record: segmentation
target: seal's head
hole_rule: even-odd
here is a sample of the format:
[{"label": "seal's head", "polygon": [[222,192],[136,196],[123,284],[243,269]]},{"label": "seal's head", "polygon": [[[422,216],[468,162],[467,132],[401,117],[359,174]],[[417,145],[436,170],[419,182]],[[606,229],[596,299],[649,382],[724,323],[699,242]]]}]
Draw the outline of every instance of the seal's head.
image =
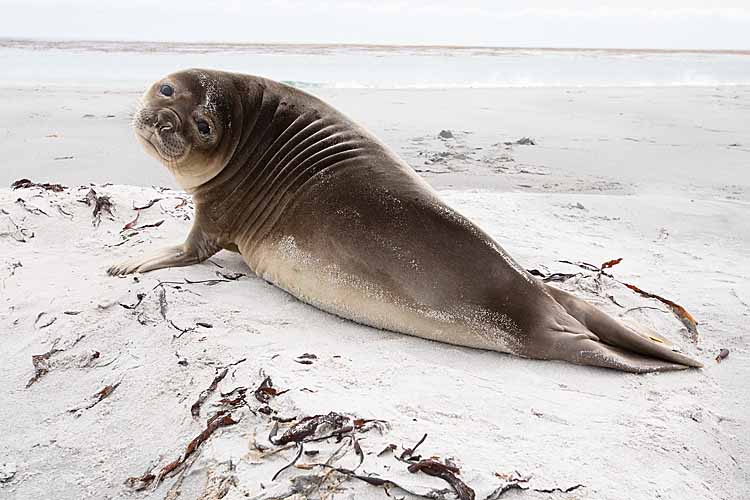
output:
[{"label": "seal's head", "polygon": [[191,190],[214,178],[226,165],[231,158],[240,135],[234,131],[241,127],[241,105],[230,74],[205,70],[192,69],[172,74],[154,83],[144,94],[141,105],[135,115],[133,123],[136,135],[148,153],[167,166],[184,189]]}]

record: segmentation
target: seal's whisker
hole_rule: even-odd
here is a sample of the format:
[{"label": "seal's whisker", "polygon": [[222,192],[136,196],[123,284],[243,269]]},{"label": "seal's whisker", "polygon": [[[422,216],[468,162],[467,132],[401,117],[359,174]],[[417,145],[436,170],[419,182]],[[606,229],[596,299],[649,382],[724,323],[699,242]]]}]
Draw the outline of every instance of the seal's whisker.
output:
[{"label": "seal's whisker", "polygon": [[144,100],[143,96],[139,96],[134,102],[131,102],[128,109],[129,109],[130,124],[131,128],[135,128],[138,125],[139,115],[144,106]]}]

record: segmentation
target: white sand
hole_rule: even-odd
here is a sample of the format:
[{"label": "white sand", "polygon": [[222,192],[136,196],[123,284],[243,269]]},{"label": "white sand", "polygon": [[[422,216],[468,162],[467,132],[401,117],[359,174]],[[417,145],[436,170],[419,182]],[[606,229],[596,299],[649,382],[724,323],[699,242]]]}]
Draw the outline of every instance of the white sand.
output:
[{"label": "white sand", "polygon": [[[620,285],[605,280],[606,289],[624,308],[585,291],[594,281],[585,278],[568,284],[613,313],[642,322],[706,363],[705,370],[641,376],[554,362],[542,362],[444,345],[353,324],[311,308],[253,276],[211,286],[200,284],[166,287],[166,317],[184,329],[200,321],[214,325],[172,339],[178,332],[160,315],[158,282],[212,279],[219,268],[212,263],[124,278],[108,278],[104,269],[113,262],[155,246],[180,241],[189,227],[187,206],[177,209],[180,193],[124,186],[94,187],[112,197],[116,216],[93,229],[90,208],[79,202],[88,188],[58,194],[32,189],[0,192],[0,232],[8,231],[8,218],[35,235],[24,242],[1,236],[2,272],[0,418],[7,425],[0,441],[0,462],[11,462],[16,476],[0,486],[2,498],[117,498],[129,496],[124,479],[173,460],[200,431],[216,397],[206,403],[201,420],[193,420],[188,409],[214,376],[214,368],[247,357],[218,387],[225,392],[237,386],[257,387],[262,369],[286,393],[271,401],[282,417],[339,411],[388,421],[392,428],[380,437],[375,431],[362,435],[364,453],[379,452],[388,443],[409,446],[428,433],[422,452],[456,459],[462,477],[482,498],[502,483],[494,472],[531,474],[533,489],[586,485],[566,495],[571,498],[743,498],[749,477],[744,465],[748,457],[748,345],[743,333],[750,311],[747,263],[744,254],[750,234],[736,222],[748,208],[737,203],[658,196],[620,196],[444,191],[445,198],[496,236],[525,266],[572,271],[556,259],[582,259],[595,262],[623,256],[615,276],[682,303],[701,322],[699,344],[691,345],[681,324],[660,303],[638,297]],[[260,461],[250,448],[253,434],[263,443],[271,427],[268,417],[242,413],[241,423],[217,432],[203,447],[182,488],[186,499],[203,491],[205,474],[231,459],[237,480],[227,499],[259,494],[276,471],[292,458],[292,450]],[[143,212],[138,224],[166,221],[160,227],[144,229],[119,247],[121,228],[135,216],[132,207],[160,197],[161,201]],[[411,476],[391,456],[366,455],[364,470],[393,478]],[[30,358],[55,346],[66,351],[53,355],[51,372],[28,389],[24,386],[34,373]],[[385,498],[380,488],[350,481],[336,498]],[[69,413],[106,385],[122,381],[110,396],[89,410]],[[249,272],[238,256],[224,252],[211,259],[226,272]],[[548,498],[545,493],[510,491],[507,498]],[[312,365],[297,364],[294,359],[305,352],[319,356]],[[712,360],[722,346],[732,351],[721,365]],[[293,476],[311,472],[293,469],[276,481],[283,486]],[[433,484],[423,474],[406,477],[410,484]],[[137,292],[147,295],[133,312],[117,304],[134,304]],[[175,479],[168,479],[153,495],[163,497]],[[47,215],[30,213],[27,209],[41,208]],[[639,305],[655,308],[624,312]],[[101,355],[86,365],[93,350]],[[341,465],[354,464],[352,453]]]},{"label": "white sand", "polygon": [[[750,347],[746,333],[750,313],[748,197],[748,89],[635,89],[491,91],[325,91],[323,96],[369,126],[441,188],[447,200],[486,229],[526,267],[575,273],[562,259],[599,263],[622,256],[614,276],[680,303],[699,320],[700,340],[692,345],[682,324],[659,302],[641,297],[609,279],[599,291],[590,277],[566,284],[613,314],[649,327],[707,365],[704,370],[640,376],[459,348],[359,326],[308,307],[251,275],[229,283],[165,286],[166,321],[160,310],[158,281],[217,279],[216,271],[250,273],[238,255],[222,252],[209,263],[126,278],[107,277],[106,266],[151,247],[179,243],[189,228],[190,205],[176,208],[183,193],[122,185],[93,187],[114,200],[114,217],[93,228],[90,207],[78,202],[89,189],[76,187],[83,182],[172,185],[168,175],[142,153],[126,128],[137,92],[113,93],[57,89],[3,89],[0,96],[6,122],[0,125],[1,184],[23,177],[70,184],[66,193],[0,189],[0,235],[0,258],[0,482],[0,498],[139,498],[124,485],[125,479],[174,460],[203,428],[219,396],[237,386],[257,387],[262,369],[286,393],[270,401],[280,417],[300,416],[337,411],[390,422],[389,431],[361,434],[365,470],[412,485],[446,486],[440,480],[408,472],[391,455],[375,456],[389,443],[411,447],[426,432],[421,454],[453,458],[480,500],[503,483],[494,473],[531,474],[531,489],[580,487],[567,494],[512,490],[501,498],[664,499],[743,499],[749,487]],[[225,498],[246,498],[288,487],[291,477],[321,472],[292,468],[271,484],[271,476],[293,457],[293,449],[262,460],[252,448],[253,436],[266,445],[272,422],[245,409],[234,414],[243,421],[213,434],[185,475],[180,498],[197,498],[223,478],[235,478]],[[219,367],[243,359],[205,404],[199,420],[193,419],[189,409]],[[142,213],[138,225],[165,220],[162,226],[144,229],[120,246],[122,227],[136,216],[132,207],[158,197],[163,199]],[[334,498],[387,499],[381,488],[349,480]],[[26,389],[34,371],[30,356],[64,348],[50,358],[51,372]],[[103,387],[120,382],[115,391],[95,407],[73,413]],[[302,456],[303,463],[325,460],[335,445],[307,446],[321,451],[320,457]],[[522,136],[533,136],[538,146],[502,146]],[[171,477],[149,496],[165,498],[176,479]],[[210,323],[178,338],[168,319],[183,328]],[[435,137],[440,128],[453,129],[456,138],[444,141]],[[304,352],[318,356],[311,366],[294,362]],[[134,304],[138,293],[147,294],[134,311],[117,304]],[[713,359],[722,347],[731,352],[720,365]],[[357,465],[353,451],[339,465]],[[16,234],[10,220],[26,231]],[[252,408],[262,406],[248,393]]]}]

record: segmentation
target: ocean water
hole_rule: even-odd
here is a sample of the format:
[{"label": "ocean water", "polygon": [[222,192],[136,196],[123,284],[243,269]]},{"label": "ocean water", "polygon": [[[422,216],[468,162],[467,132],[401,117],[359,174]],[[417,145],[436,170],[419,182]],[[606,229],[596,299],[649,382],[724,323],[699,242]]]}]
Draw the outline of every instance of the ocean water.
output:
[{"label": "ocean water", "polygon": [[63,42],[0,40],[0,84],[28,86],[49,85],[138,89],[168,73],[188,67],[212,68],[261,75],[289,83],[302,88],[372,88],[395,89],[541,87],[612,87],[723,86],[750,85],[750,52],[646,51],[575,49],[533,49],[458,47],[388,47],[384,46],[191,44],[132,42]]}]

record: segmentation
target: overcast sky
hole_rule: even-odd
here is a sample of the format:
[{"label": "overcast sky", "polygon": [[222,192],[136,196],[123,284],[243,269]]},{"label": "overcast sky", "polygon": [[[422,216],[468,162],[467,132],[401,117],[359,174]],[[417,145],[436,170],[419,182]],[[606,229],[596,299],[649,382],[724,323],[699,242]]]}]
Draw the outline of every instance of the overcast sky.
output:
[{"label": "overcast sky", "polygon": [[750,0],[704,1],[690,0],[570,1],[546,0],[496,1],[490,0],[325,0],[316,1],[284,0],[123,0],[0,0],[0,37],[14,38],[181,41],[213,41],[287,43],[448,44],[463,45],[575,47],[739,49],[750,49]]}]

